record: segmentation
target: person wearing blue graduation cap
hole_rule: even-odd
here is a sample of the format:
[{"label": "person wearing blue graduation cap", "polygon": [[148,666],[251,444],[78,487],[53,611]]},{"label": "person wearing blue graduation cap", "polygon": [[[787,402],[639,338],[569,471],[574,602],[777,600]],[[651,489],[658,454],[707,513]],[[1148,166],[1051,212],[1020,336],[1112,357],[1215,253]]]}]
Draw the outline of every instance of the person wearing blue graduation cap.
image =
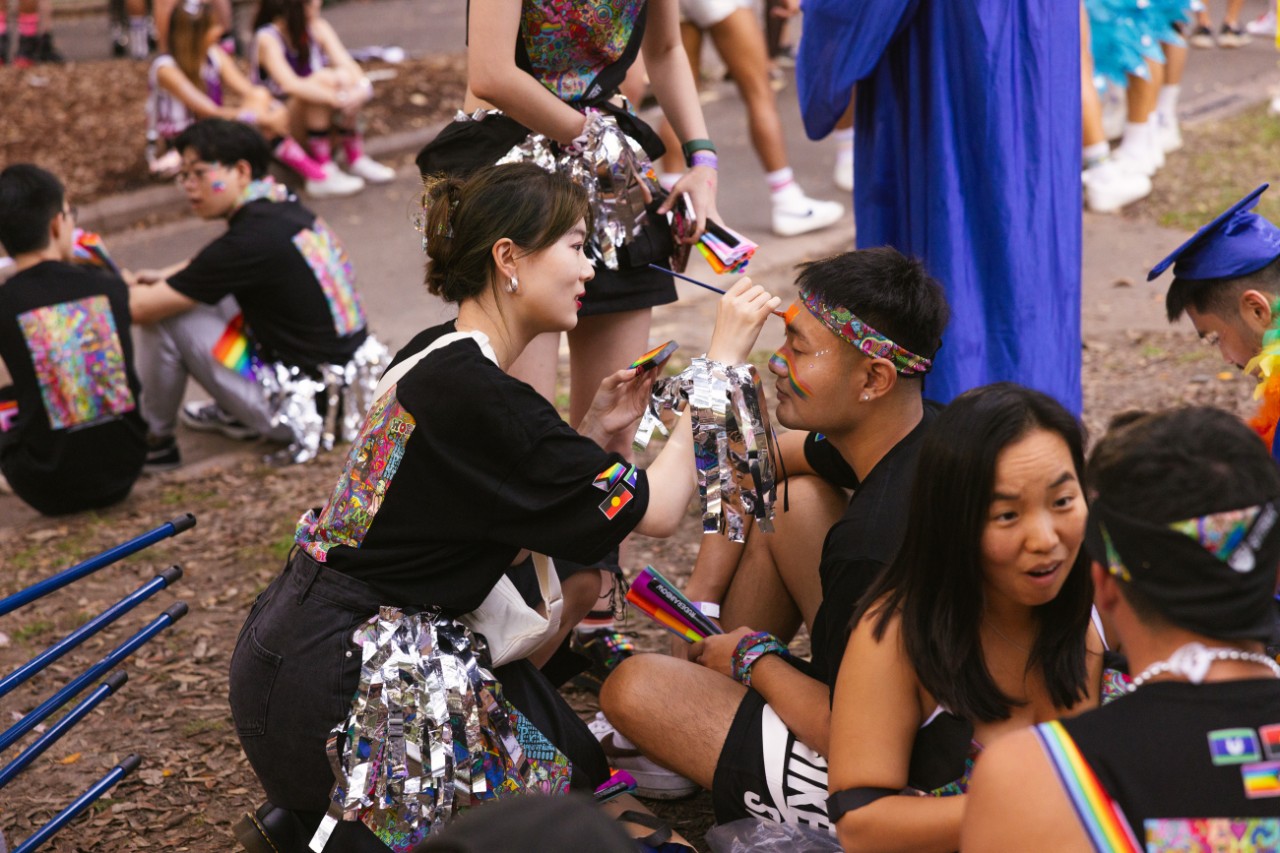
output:
[{"label": "person wearing blue graduation cap", "polygon": [[1253,210],[1267,186],[1265,182],[1211,221],[1151,270],[1147,280],[1154,280],[1172,266],[1174,278],[1166,295],[1166,311],[1171,323],[1186,315],[1202,339],[1217,346],[1226,361],[1259,378],[1256,394],[1263,402],[1250,424],[1272,448],[1272,456],[1280,460],[1274,437],[1280,414],[1280,228]]},{"label": "person wearing blue graduation cap", "polygon": [[1081,407],[1081,126],[1079,5],[1058,0],[806,0],[797,67],[798,91],[807,134],[814,139],[827,135],[847,108],[856,84],[854,197],[858,248],[888,245],[922,260],[945,287],[953,319],[926,388],[930,398],[945,402],[966,389],[1008,379],[1050,394],[1078,415]]}]

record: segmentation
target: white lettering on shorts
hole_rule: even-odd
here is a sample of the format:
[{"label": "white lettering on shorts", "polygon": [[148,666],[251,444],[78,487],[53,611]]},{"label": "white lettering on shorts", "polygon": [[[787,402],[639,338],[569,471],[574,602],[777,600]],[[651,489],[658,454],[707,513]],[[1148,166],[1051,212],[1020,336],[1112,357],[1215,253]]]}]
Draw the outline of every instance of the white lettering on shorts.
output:
[{"label": "white lettering on shorts", "polygon": [[744,798],[744,807],[751,813],[776,822],[797,824],[831,834],[834,830],[827,816],[827,762],[822,756],[796,739],[773,710],[766,705],[761,714],[762,753],[767,796],[748,791]]}]

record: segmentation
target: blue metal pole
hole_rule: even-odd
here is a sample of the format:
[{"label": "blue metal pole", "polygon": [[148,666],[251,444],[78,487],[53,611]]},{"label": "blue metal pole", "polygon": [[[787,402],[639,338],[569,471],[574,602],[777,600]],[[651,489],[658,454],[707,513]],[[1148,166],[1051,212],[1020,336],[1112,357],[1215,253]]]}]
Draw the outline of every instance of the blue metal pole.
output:
[{"label": "blue metal pole", "polygon": [[0,697],[4,696],[38,672],[79,645],[86,639],[124,615],[159,591],[171,585],[183,576],[181,568],[175,565],[166,569],[150,581],[41,653],[31,660],[0,680]]},{"label": "blue metal pole", "polygon": [[56,833],[125,777],[134,771],[141,763],[140,756],[131,753],[125,760],[115,767],[39,830],[20,845],[14,849],[13,853],[32,853]]},{"label": "blue metal pole", "polygon": [[162,540],[178,534],[195,526],[196,522],[194,515],[187,513],[133,539],[105,551],[98,555],[0,600],[0,617],[18,608]]},{"label": "blue metal pole", "polygon": [[72,681],[0,735],[0,751],[5,750],[82,690],[87,684],[96,679],[131,654],[161,631],[184,616],[188,609],[186,603],[178,601],[140,631]]},{"label": "blue metal pole", "polygon": [[116,671],[71,710],[7,765],[0,769],[0,788],[2,788],[107,697],[115,692],[126,683],[128,676],[124,671]]}]

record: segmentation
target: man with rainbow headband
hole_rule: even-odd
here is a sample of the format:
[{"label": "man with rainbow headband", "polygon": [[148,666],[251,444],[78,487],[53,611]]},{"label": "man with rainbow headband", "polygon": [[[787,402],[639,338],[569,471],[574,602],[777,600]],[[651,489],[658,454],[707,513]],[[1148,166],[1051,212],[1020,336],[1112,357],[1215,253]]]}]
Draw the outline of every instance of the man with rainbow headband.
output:
[{"label": "man with rainbow headband", "polygon": [[1269,184],[1264,183],[1211,221],[1151,270],[1147,280],[1154,280],[1172,265],[1174,278],[1166,297],[1167,316],[1173,323],[1185,313],[1202,339],[1217,346],[1226,361],[1260,379],[1255,394],[1262,404],[1250,423],[1272,450],[1273,457],[1280,461],[1280,451],[1274,440],[1280,414],[1280,228],[1252,210]]},{"label": "man with rainbow headband", "polygon": [[[707,613],[718,614],[726,634],[711,637],[671,657],[645,653],[625,660],[605,682],[599,698],[607,719],[594,725],[612,765],[635,776],[642,794],[671,797],[703,787],[711,789],[718,823],[752,816],[828,831],[826,767],[832,690],[848,638],[849,620],[860,596],[901,545],[918,448],[939,407],[924,398],[924,378],[941,343],[949,312],[942,289],[918,262],[887,246],[851,252],[803,265],[798,277],[800,300],[787,311],[786,341],[769,362],[777,387],[776,420],[791,430],[778,438],[779,468],[785,472],[784,498],[772,535],[750,528],[745,546],[706,536],[686,594]],[[802,622],[810,630],[812,660],[794,657],[787,648]]]},{"label": "man with rainbow headband", "polygon": [[[139,372],[145,392],[141,406],[149,430],[147,467],[155,471],[179,466],[181,459],[174,433],[178,419],[189,429],[218,432],[235,439],[267,438],[290,445],[272,461],[303,462],[338,439],[353,440],[388,354],[369,332],[347,252],[327,225],[266,173],[270,155],[265,139],[247,123],[207,118],[191,125],[173,141],[183,160],[177,180],[196,214],[206,220],[226,220],[228,230],[195,255],[166,269],[128,273],[132,321],[139,326]],[[182,404],[190,376],[212,396],[211,402]]]},{"label": "man with rainbow headband", "polygon": [[1274,592],[1280,560],[1280,475],[1262,443],[1231,414],[1203,406],[1129,418],[1102,438],[1088,465],[1092,499],[1085,543],[1091,558],[1096,605],[1113,628],[1130,664],[1134,689],[1130,696],[1082,714],[1012,733],[983,751],[968,791],[961,841],[965,853],[1018,850],[1087,851],[1272,851],[1280,847],[1280,665],[1262,650],[1276,623]]}]

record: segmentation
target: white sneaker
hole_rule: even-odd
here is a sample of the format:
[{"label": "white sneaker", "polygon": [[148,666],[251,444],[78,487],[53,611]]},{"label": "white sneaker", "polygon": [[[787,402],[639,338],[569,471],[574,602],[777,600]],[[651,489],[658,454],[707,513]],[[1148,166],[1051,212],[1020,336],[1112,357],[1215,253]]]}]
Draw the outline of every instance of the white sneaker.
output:
[{"label": "white sneaker", "polygon": [[1277,28],[1276,9],[1272,6],[1264,13],[1246,24],[1245,28],[1246,32],[1252,35],[1263,36],[1275,36]]},{"label": "white sneaker", "polygon": [[1157,129],[1156,134],[1161,150],[1166,154],[1180,150],[1183,146],[1183,140],[1176,117],[1167,116],[1156,113],[1154,117],[1157,122]]},{"label": "white sneaker", "polygon": [[690,796],[700,791],[700,786],[691,780],[661,766],[646,757],[629,741],[615,729],[602,712],[597,712],[595,719],[588,723],[589,728],[600,743],[611,767],[616,770],[626,770],[637,782],[636,795],[648,799],[671,800]]},{"label": "white sneaker", "polygon": [[1122,145],[1113,150],[1111,160],[1125,165],[1129,170],[1137,172],[1149,178],[1155,175],[1157,168],[1153,153],[1154,146]]},{"label": "white sneaker", "polygon": [[1109,158],[1083,171],[1082,176],[1087,207],[1095,213],[1112,213],[1150,194],[1152,185],[1150,177],[1129,167],[1125,162]]},{"label": "white sneaker", "polygon": [[367,155],[362,155],[358,160],[348,164],[347,172],[358,177],[371,184],[380,184],[387,183],[393,180],[395,176],[395,170],[374,160]]},{"label": "white sneaker", "polygon": [[806,196],[797,186],[793,185],[794,192],[787,192],[783,198],[774,200],[772,206],[772,230],[776,235],[786,237],[795,236],[828,227],[838,221],[844,215],[844,206],[840,203],[813,199]]},{"label": "white sneaker", "polygon": [[332,161],[322,166],[327,176],[321,180],[306,180],[305,185],[305,190],[308,195],[314,198],[342,197],[353,195],[364,188],[365,182],[362,178],[342,172]]},{"label": "white sneaker", "polygon": [[853,159],[851,156],[845,157],[838,153],[834,167],[833,174],[833,182],[836,187],[846,192],[852,192],[854,182],[853,171]]}]

